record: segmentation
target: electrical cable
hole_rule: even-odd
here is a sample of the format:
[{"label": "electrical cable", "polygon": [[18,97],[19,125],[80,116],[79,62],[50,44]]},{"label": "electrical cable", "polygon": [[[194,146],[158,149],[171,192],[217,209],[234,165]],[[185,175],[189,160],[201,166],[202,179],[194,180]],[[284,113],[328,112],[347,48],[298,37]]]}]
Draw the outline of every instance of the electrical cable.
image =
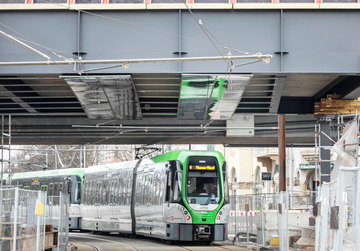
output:
[{"label": "electrical cable", "polygon": [[[61,4],[45,1],[39,1],[39,2],[51,4],[62,7],[68,10],[74,10],[91,15],[118,22],[138,27],[165,34],[169,35],[188,40],[208,45],[210,45],[214,46],[214,45],[214,44],[203,41],[198,40],[187,37],[182,36],[164,31],[148,27],[141,25],[136,24],[118,19],[113,18],[94,13],[88,11],[76,9],[73,9],[67,5]],[[244,52],[239,50],[224,46],[220,45],[215,45],[216,47],[222,48],[228,50],[234,51],[242,54],[249,55],[255,55],[255,53]]]},{"label": "electrical cable", "polygon": [[[182,0],[184,4],[195,20],[200,27],[202,29],[204,33],[208,38],[213,46],[215,47],[218,52],[222,57],[228,66],[229,66],[229,62],[225,58],[219,50],[218,48],[212,40],[209,35],[214,36],[210,33],[210,31],[208,35],[207,30],[202,23],[201,20],[198,20],[193,13],[186,3],[185,0]],[[215,39],[219,44],[223,49],[223,46]]]},{"label": "electrical cable", "polygon": [[40,44],[23,35],[22,34],[7,26],[2,23],[0,23],[0,25],[4,26],[6,28],[24,38],[13,36],[13,37],[25,42],[30,43],[34,45],[36,45],[43,48],[52,53],[61,59],[62,59],[66,61],[68,60],[64,57],[55,53],[55,51],[72,56],[74,55],[64,52],[63,52],[59,50],[53,49],[46,46]]}]

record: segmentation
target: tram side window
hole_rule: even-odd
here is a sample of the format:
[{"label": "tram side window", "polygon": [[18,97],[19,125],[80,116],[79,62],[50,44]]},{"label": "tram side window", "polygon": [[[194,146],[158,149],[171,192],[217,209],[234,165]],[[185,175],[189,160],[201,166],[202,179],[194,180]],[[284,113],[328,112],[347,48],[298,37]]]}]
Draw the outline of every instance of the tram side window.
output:
[{"label": "tram side window", "polygon": [[114,195],[113,202],[114,204],[118,204],[118,192],[119,188],[118,183],[119,183],[119,179],[115,179],[117,180],[114,180],[114,193],[113,191]]},{"label": "tram side window", "polygon": [[86,186],[85,187],[86,191],[85,189],[86,192],[87,190],[85,198],[86,202],[85,200],[86,205],[90,205],[92,204],[91,200],[92,196],[92,181],[90,180],[85,181],[87,182]]},{"label": "tram side window", "polygon": [[[74,194],[73,196],[72,192],[72,181],[70,177],[69,178],[67,182],[67,194],[69,194],[70,200],[70,202],[74,202],[72,201],[73,199]],[[64,192],[66,192],[65,190]]]},{"label": "tram side window", "polygon": [[101,204],[103,205],[107,205],[108,203],[108,190],[107,192],[108,185],[108,181],[106,180],[105,179],[102,183],[103,187],[102,185],[102,193]]},{"label": "tram side window", "polygon": [[110,200],[109,202],[112,206],[115,202],[115,193],[116,181],[114,178],[112,181],[111,179],[110,192]]},{"label": "tram side window", "polygon": [[127,191],[128,189],[127,198],[127,205],[130,205],[131,203],[131,194],[132,190],[131,192],[132,185],[132,181],[130,171],[129,173],[128,182],[127,186],[128,184],[128,188]]},{"label": "tram side window", "polygon": [[160,205],[160,197],[159,199],[160,191],[160,173],[158,172],[156,172],[156,175],[154,177],[155,185],[154,183],[155,187],[154,204],[156,205]]},{"label": "tram side window", "polygon": [[229,190],[228,179],[226,167],[226,162],[223,162],[222,167],[223,174],[222,172],[223,179],[224,195],[224,203],[227,204],[229,203]]},{"label": "tram side window", "polygon": [[49,186],[48,196],[53,196],[53,194],[54,184],[52,183],[50,183]]},{"label": "tram side window", "polygon": [[181,200],[181,196],[182,178],[182,172],[178,171],[176,171],[174,176],[173,189],[173,200],[177,201]]},{"label": "tram side window", "polygon": [[127,183],[125,188],[126,192],[126,205],[130,205],[131,197],[130,199],[131,189],[130,191],[131,183],[130,172],[128,171],[126,171],[126,177]]},{"label": "tram side window", "polygon": [[118,201],[118,205],[123,205],[123,195],[122,197],[123,189],[123,178],[121,173],[119,179],[119,183],[118,198],[119,196]]},{"label": "tram side window", "polygon": [[96,183],[96,193],[95,204],[100,204],[101,194],[102,182],[100,181]]},{"label": "tram side window", "polygon": [[142,173],[138,173],[137,175],[136,190],[136,203],[139,204],[140,204],[141,192],[141,185]]},{"label": "tram side window", "polygon": [[124,174],[124,184],[123,193],[124,205],[128,205],[128,188],[129,180],[127,171],[125,171]]},{"label": "tram side window", "polygon": [[164,175],[161,171],[159,174],[159,205],[163,205],[162,204],[164,201],[164,197],[165,187],[164,185],[166,181],[164,179]]},{"label": "tram side window", "polygon": [[42,185],[41,187],[41,191],[43,191],[47,192],[48,188],[47,185]]},{"label": "tram side window", "polygon": [[173,172],[169,171],[166,176],[166,192],[165,201],[168,202],[170,201],[171,185],[171,181],[172,173]]},{"label": "tram side window", "polygon": [[81,193],[81,184],[82,183],[78,182],[75,184],[74,195],[74,202],[75,204],[79,204],[80,203]]},{"label": "tram side window", "polygon": [[153,178],[153,186],[152,201],[152,205],[158,205],[159,193],[159,187],[158,176],[158,172],[155,172]]},{"label": "tram side window", "polygon": [[59,195],[60,197],[60,192],[64,193],[63,188],[63,183],[61,182],[59,182]]},{"label": "tram side window", "polygon": [[91,205],[95,204],[96,196],[96,188],[97,184],[95,180],[91,180],[93,181],[90,181],[91,188],[90,193],[90,203]]},{"label": "tram side window", "polygon": [[154,195],[154,173],[152,172],[150,173],[149,174],[149,192],[148,201],[151,205],[153,201],[152,200],[152,199]]},{"label": "tram side window", "polygon": [[91,204],[91,197],[90,199],[91,193],[91,181],[87,180],[84,183],[84,190],[85,198],[83,198],[84,203],[87,205]]},{"label": "tram side window", "polygon": [[95,204],[96,202],[96,195],[97,191],[96,190],[97,184],[96,180],[92,180],[91,183],[91,191],[90,196],[91,200],[91,204]]},{"label": "tram side window", "polygon": [[53,196],[55,196],[55,198],[53,200],[54,204],[58,204],[59,200],[59,189],[58,184],[56,181],[54,184],[54,191]]},{"label": "tram side window", "polygon": [[147,201],[148,191],[147,183],[148,179],[147,173],[146,175],[143,175],[143,182],[142,189],[141,189],[143,194],[142,199],[142,203],[140,204],[145,205],[146,205]]},{"label": "tram side window", "polygon": [[127,185],[127,180],[126,175],[124,170],[122,170],[121,174],[122,178],[120,179],[122,179],[121,194],[121,200],[120,205],[126,205],[126,201]]}]

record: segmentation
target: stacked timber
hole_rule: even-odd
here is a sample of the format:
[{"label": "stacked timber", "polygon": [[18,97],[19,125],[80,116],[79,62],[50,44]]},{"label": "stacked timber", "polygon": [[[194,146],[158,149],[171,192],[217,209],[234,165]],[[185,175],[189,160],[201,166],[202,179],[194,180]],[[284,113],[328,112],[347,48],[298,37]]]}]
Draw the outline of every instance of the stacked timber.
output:
[{"label": "stacked timber", "polygon": [[316,115],[325,114],[323,115],[329,114],[327,115],[336,114],[353,114],[360,113],[360,100],[344,100],[336,99],[340,97],[339,95],[327,95],[327,98],[325,98],[321,99],[321,102],[315,102],[314,110],[314,114]]},{"label": "stacked timber", "polygon": [[[16,232],[16,249],[14,250],[21,251],[36,251],[37,239],[37,230],[36,226],[27,226],[23,223],[17,223]],[[14,229],[14,222],[9,222],[7,223],[0,223],[1,228],[0,229],[0,234],[1,238],[0,245],[0,251],[5,251],[13,250],[14,240],[15,240]],[[57,230],[54,230],[52,225],[46,225],[45,230],[45,245],[44,250],[50,250],[57,246],[57,237],[58,235]],[[39,239],[43,242],[42,238]]]}]

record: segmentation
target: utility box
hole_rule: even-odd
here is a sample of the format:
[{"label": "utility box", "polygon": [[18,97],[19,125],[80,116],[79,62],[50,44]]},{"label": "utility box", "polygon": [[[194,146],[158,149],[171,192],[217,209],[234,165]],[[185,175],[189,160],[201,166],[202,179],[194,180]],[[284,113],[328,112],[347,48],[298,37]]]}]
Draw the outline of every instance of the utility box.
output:
[{"label": "utility box", "polygon": [[[227,120],[226,123],[227,128],[226,135],[228,137],[242,137],[246,136],[253,137],[254,135],[254,115],[252,114],[234,114],[231,120]],[[244,127],[244,129],[238,128],[240,127]],[[233,128],[236,127],[236,129]]]}]

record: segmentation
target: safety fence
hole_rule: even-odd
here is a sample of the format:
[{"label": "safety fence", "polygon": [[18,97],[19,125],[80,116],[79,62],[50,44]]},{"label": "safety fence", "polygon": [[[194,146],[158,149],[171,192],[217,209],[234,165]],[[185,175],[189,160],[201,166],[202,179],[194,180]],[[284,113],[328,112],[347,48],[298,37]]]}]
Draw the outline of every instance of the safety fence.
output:
[{"label": "safety fence", "polygon": [[60,196],[47,196],[46,219],[46,224],[53,226],[54,229],[57,229],[57,251],[67,250],[68,243],[69,223],[69,205],[70,195],[60,192]]},{"label": "safety fence", "polygon": [[59,251],[67,250],[68,243],[69,221],[69,195],[62,193],[56,197],[46,197],[46,191],[35,191],[16,188],[9,188],[0,190],[0,250],[13,251],[41,251],[55,248]]},{"label": "safety fence", "polygon": [[0,189],[0,209],[1,213],[0,222],[1,229],[0,230],[0,245],[1,250],[12,250],[41,251],[46,249],[45,236],[45,218],[43,212],[44,207],[46,203],[46,196],[45,192],[39,191],[32,191],[16,188]]},{"label": "safety fence", "polygon": [[277,220],[278,224],[278,235],[274,235],[271,245],[275,246],[279,246],[280,251],[288,251],[290,247],[296,247],[300,248],[313,247],[315,244],[315,218],[313,218],[313,203],[316,201],[317,191],[305,191],[287,190],[279,193],[278,200]]},{"label": "safety fence", "polygon": [[339,176],[335,181],[323,184],[320,188],[317,203],[316,201],[314,213],[316,216],[316,243],[315,247],[316,251],[334,250],[353,251],[360,250],[360,194],[360,171],[358,167],[356,168],[340,168]]},{"label": "safety fence", "polygon": [[[301,236],[301,228],[309,220],[304,218],[309,217],[312,205],[315,200],[315,194],[307,191],[298,192],[288,193],[288,197],[281,194],[253,194],[234,196],[230,197],[230,214],[228,228],[229,239],[241,244],[245,244],[251,246],[265,247],[270,245],[279,246],[278,243],[271,243],[274,235],[276,240],[280,240],[279,226],[278,221],[281,225],[284,220],[278,217],[279,208],[278,207],[280,202],[284,204],[287,199],[290,218],[289,226],[290,228],[290,236]],[[285,224],[284,229],[286,229]]]}]

